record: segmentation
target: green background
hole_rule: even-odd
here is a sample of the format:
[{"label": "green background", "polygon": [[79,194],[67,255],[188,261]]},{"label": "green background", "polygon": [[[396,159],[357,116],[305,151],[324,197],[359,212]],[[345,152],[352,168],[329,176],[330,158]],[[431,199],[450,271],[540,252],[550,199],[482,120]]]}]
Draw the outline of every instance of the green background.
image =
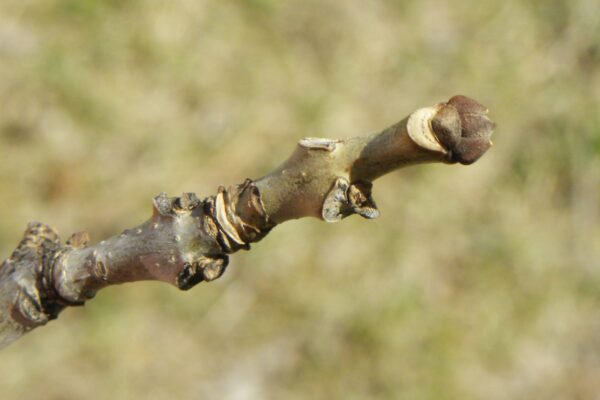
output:
[{"label": "green background", "polygon": [[15,246],[28,221],[39,220],[56,227],[64,236],[87,229],[95,243],[149,217],[152,197],[163,190],[174,196],[188,190],[204,196],[216,193],[216,186],[258,177],[280,164],[302,136],[346,137],[377,132],[417,109],[464,93],[487,105],[498,125],[492,150],[471,167],[426,165],[398,171],[377,181],[373,193],[383,215],[372,222],[353,217],[335,225],[307,219],[281,225],[250,251],[233,255],[228,272],[219,280],[184,293],[161,283],[144,282],[105,289],[84,307],[66,310],[57,321],[33,332],[0,353],[0,391],[2,399],[370,399],[593,399],[600,391],[600,8],[598,0],[532,1],[515,0],[409,1],[317,0],[269,1],[138,0],[1,0],[0,13],[0,253],[5,259]]}]

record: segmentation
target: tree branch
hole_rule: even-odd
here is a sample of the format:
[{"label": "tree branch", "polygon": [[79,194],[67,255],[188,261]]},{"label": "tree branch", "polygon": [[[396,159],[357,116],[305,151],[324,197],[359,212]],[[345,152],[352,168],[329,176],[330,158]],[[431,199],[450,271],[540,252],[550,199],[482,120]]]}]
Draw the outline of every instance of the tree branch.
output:
[{"label": "tree branch", "polygon": [[226,188],[221,187],[216,195],[200,200],[192,192],[170,199],[164,192],[154,199],[152,217],[141,225],[94,245],[88,245],[89,237],[83,232],[74,234],[64,245],[53,229],[41,223],[31,223],[15,251],[0,267],[0,347],[7,345],[25,333],[54,319],[67,306],[82,305],[99,290],[110,285],[143,280],[156,280],[168,282],[185,291],[202,281],[211,281],[222,275],[228,263],[228,255],[242,249],[249,249],[249,244],[261,240],[274,226],[287,220],[310,216],[333,222],[355,213],[367,218],[377,218],[378,212],[371,195],[372,180],[400,167],[429,162],[470,164],[483,155],[491,145],[490,139],[494,125],[486,116],[487,110],[475,101],[463,96],[455,96],[448,102],[417,110],[404,120],[376,135],[339,140],[308,138],[301,140],[290,158],[272,173],[254,181],[248,179],[243,184]]}]

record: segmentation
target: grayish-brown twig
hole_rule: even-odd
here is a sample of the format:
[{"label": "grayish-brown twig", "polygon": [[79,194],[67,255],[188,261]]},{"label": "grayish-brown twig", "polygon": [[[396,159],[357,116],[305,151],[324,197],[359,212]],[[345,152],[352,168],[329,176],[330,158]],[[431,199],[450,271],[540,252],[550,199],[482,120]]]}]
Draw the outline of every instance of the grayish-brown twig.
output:
[{"label": "grayish-brown twig", "polygon": [[477,102],[464,96],[455,96],[447,102],[417,110],[404,120],[376,135],[339,140],[308,138],[301,140],[290,158],[272,173],[256,180],[246,180],[243,184],[219,189],[217,194],[201,200],[192,193],[186,193],[179,197],[168,197],[164,193],[154,198],[152,218],[140,225],[94,245],[88,245],[89,237],[85,232],[75,233],[64,245],[53,229],[41,223],[31,223],[13,254],[0,265],[0,347],[7,345],[28,331],[53,319],[67,306],[82,305],[100,289],[110,285],[143,280],[157,280],[167,282],[185,290],[202,281],[211,281],[221,276],[228,264],[228,255],[242,249],[249,249],[249,244],[261,240],[274,226],[287,220],[312,216],[332,223],[352,214],[374,219],[379,214],[371,195],[372,180],[400,167],[429,162],[470,164],[483,155],[491,145],[490,139],[494,125],[487,117],[487,110]]}]

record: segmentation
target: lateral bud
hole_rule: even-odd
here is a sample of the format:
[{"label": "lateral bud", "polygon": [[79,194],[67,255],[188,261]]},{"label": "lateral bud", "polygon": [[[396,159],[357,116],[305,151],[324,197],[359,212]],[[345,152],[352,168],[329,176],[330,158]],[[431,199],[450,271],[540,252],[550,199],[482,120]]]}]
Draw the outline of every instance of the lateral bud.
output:
[{"label": "lateral bud", "polygon": [[199,206],[201,202],[198,198],[195,193],[183,193],[181,197],[177,198],[173,203],[173,208],[177,211],[190,211]]},{"label": "lateral bud", "polygon": [[90,237],[89,233],[85,231],[80,231],[82,232],[77,232],[72,234],[70,238],[66,241],[66,245],[72,248],[73,248],[77,249],[86,247],[90,241]]},{"label": "lateral bud", "polygon": [[203,281],[209,282],[218,278],[223,274],[228,264],[229,259],[227,255],[217,255],[213,256],[201,256],[199,259],[192,262],[186,262],[178,276],[176,283],[178,288],[182,290],[188,290],[199,283]]},{"label": "lateral bud", "polygon": [[375,218],[379,216],[379,212],[375,203],[371,196],[372,185],[370,182],[360,181],[351,184],[344,178],[338,178],[334,183],[331,189],[324,200],[322,211],[322,218],[327,222],[337,222],[346,217],[354,213],[359,215],[364,218],[371,219]]},{"label": "lateral bud", "polygon": [[160,194],[153,199],[153,216],[170,216],[172,212],[173,208],[173,202],[171,198],[169,198],[165,192],[161,192]]}]

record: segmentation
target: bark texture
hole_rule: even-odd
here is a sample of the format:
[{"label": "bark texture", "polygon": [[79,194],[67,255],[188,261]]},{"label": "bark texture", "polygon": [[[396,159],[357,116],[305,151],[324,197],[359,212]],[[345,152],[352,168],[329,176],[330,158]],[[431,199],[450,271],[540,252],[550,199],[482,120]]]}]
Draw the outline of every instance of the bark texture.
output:
[{"label": "bark texture", "polygon": [[365,218],[378,217],[378,210],[371,196],[372,181],[400,167],[429,162],[470,164],[483,155],[491,145],[490,138],[495,125],[487,118],[487,109],[475,101],[464,96],[455,96],[447,102],[417,110],[405,119],[376,135],[339,140],[316,138],[302,139],[289,159],[269,175],[226,188],[219,187],[217,194],[201,200],[194,193],[185,193],[179,197],[168,197],[164,192],[153,199],[153,217],[140,225],[91,246],[86,232],[75,233],[64,243],[52,228],[40,223],[30,223],[21,241],[11,256],[0,265],[0,348],[7,345],[27,332],[56,318],[65,307],[82,305],[105,286],[143,280],[156,280],[168,282],[185,291],[202,281],[211,281],[222,275],[228,265],[228,255],[242,249],[249,249],[251,243],[261,240],[274,226],[287,220],[312,216],[332,223],[355,213]]}]

